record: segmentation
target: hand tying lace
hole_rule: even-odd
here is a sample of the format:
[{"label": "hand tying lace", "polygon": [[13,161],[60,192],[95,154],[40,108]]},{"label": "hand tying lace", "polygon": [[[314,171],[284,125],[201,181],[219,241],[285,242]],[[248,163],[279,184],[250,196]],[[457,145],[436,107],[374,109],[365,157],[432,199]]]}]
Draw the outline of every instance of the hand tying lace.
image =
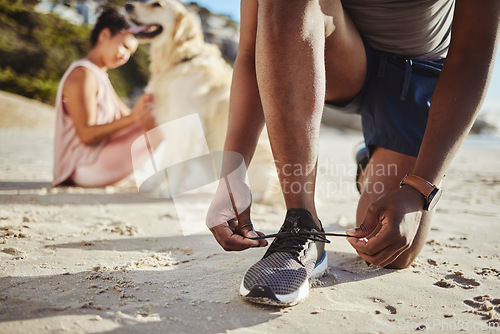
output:
[{"label": "hand tying lace", "polygon": [[324,236],[334,236],[349,237],[346,234],[332,233],[312,231],[296,227],[288,230],[272,234],[256,237],[248,238],[251,239],[256,240],[268,238],[276,238],[276,239],[269,251],[276,252],[287,252],[294,253],[299,252],[307,240],[311,240],[312,241],[330,243],[330,241]]}]

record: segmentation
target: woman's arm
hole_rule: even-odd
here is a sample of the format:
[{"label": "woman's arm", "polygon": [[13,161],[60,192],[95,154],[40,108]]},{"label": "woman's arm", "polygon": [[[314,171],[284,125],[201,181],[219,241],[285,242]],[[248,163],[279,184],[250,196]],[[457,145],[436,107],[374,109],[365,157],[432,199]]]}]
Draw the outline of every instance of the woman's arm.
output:
[{"label": "woman's arm", "polygon": [[122,116],[127,116],[131,114],[131,111],[129,107],[116,95],[116,98],[119,105],[120,112]]},{"label": "woman's arm", "polygon": [[106,124],[96,125],[97,109],[97,83],[93,74],[88,70],[82,67],[78,67],[67,77],[63,90],[63,95],[65,102],[64,107],[72,119],[79,139],[85,144],[90,145],[95,144],[112,136],[138,122],[145,116],[152,111],[148,106],[150,102],[151,97],[145,96],[141,96],[132,113],[117,120]]}]

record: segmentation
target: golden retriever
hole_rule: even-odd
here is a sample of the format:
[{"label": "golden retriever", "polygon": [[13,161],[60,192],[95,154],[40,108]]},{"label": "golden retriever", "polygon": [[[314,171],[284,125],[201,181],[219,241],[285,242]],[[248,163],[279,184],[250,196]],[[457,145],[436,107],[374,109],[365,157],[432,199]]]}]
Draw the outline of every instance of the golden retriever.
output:
[{"label": "golden retriever", "polygon": [[[130,2],[125,7],[129,18],[136,25],[136,35],[142,42],[151,44],[150,57],[150,69],[151,77],[146,90],[155,95],[155,114],[159,123],[165,123],[195,113],[199,115],[208,147],[210,151],[222,151],[227,129],[229,105],[229,96],[232,74],[232,69],[223,58],[219,49],[214,45],[205,42],[199,19],[177,0],[155,0],[147,2]],[[248,172],[248,177],[253,194],[254,201],[270,204],[275,204],[281,202],[280,189],[267,136],[267,131],[264,131]],[[191,135],[197,138],[198,134],[184,133],[184,140],[188,140]],[[192,143],[192,150],[196,149],[196,143]]]}]

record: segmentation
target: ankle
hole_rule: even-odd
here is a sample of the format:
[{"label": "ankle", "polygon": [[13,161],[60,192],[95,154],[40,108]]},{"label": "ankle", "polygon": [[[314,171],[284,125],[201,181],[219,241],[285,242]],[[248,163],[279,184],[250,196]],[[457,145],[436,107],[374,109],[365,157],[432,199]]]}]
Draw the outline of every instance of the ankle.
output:
[{"label": "ankle", "polygon": [[289,210],[300,209],[305,210],[309,212],[311,215],[318,228],[321,229],[322,227],[322,225],[317,215],[317,213],[315,207],[295,206],[287,206],[287,213]]}]

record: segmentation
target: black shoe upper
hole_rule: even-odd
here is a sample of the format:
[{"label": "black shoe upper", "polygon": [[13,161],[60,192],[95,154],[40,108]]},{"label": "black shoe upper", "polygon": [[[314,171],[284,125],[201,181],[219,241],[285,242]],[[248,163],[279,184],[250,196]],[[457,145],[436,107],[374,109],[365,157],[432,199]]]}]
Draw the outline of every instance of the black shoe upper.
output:
[{"label": "black shoe upper", "polygon": [[313,252],[318,256],[317,261],[319,261],[323,255],[324,249],[324,243],[329,241],[319,234],[324,231],[323,228],[318,228],[310,212],[304,209],[291,209],[287,211],[285,221],[278,233],[274,235],[276,237],[268,249],[264,257],[266,257],[275,252],[285,252],[293,254],[302,258],[305,254],[305,250],[314,244],[318,248],[317,252]]}]

